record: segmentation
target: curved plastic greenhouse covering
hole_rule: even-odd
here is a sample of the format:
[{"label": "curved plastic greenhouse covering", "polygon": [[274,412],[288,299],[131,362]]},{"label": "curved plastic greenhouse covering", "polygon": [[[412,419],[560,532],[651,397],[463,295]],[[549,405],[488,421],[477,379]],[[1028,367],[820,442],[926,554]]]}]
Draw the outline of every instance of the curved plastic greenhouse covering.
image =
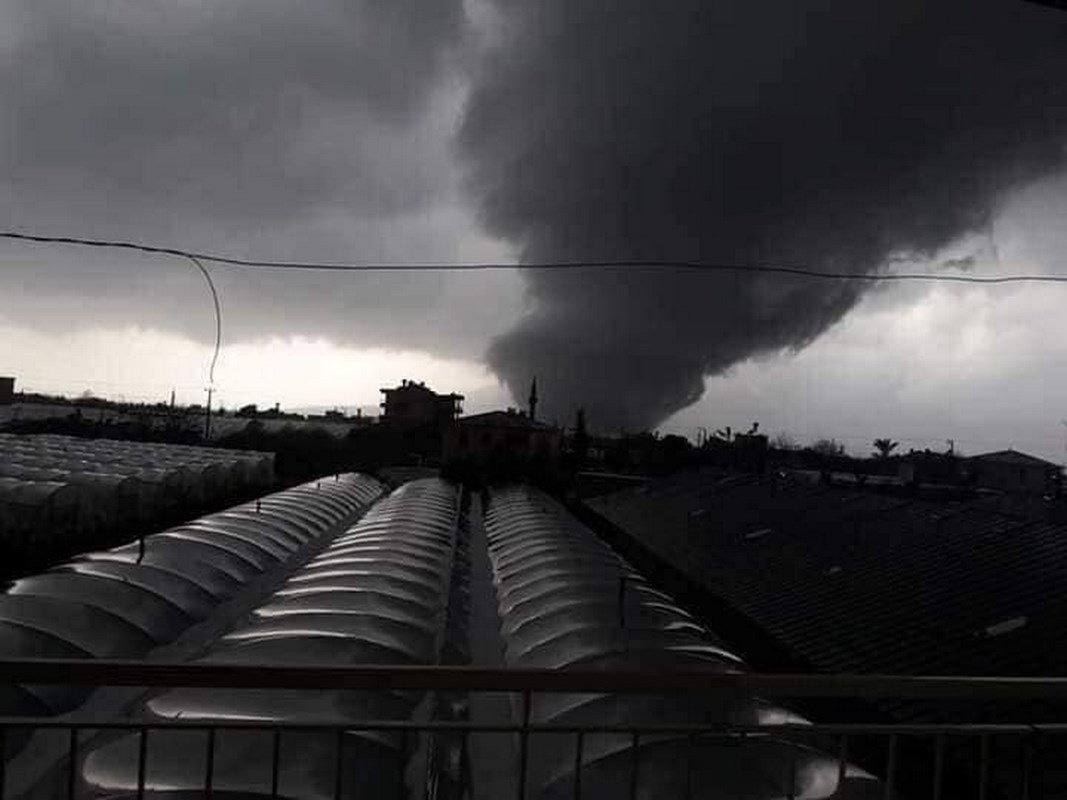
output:
[{"label": "curved plastic greenhouse covering", "polygon": [[[652,669],[722,672],[747,671],[745,663],[715,636],[546,495],[526,486],[492,492],[486,515],[486,527],[508,666],[521,668]],[[742,742],[697,736],[691,746],[684,735],[652,734],[641,736],[637,794],[631,794],[633,740],[630,734],[587,736],[579,776],[583,797],[700,798],[862,797],[877,785],[869,774],[850,766],[842,786],[838,785],[840,762],[836,757],[778,735],[750,735]],[[536,695],[531,705],[531,723],[565,725],[710,723],[752,725],[806,721],[755,697],[606,695]],[[572,798],[576,767],[573,736],[531,735],[527,797]],[[692,783],[687,785],[686,764],[693,764]]]},{"label": "curved plastic greenhouse covering", "polygon": [[147,522],[185,507],[220,501],[231,496],[269,487],[274,478],[274,454],[182,445],[87,439],[54,435],[21,436],[0,433],[0,477],[34,483],[63,483],[69,496],[60,512],[45,499],[32,509],[24,497],[25,492],[0,491],[0,535],[21,543],[46,537],[66,541],[75,536],[88,537],[98,530],[139,522]]},{"label": "curved plastic greenhouse covering", "polygon": [[[252,613],[250,619],[218,640],[203,659],[239,664],[284,663],[343,665],[436,663],[444,641],[458,510],[458,490],[442,480],[428,479],[405,484],[372,507],[361,519],[291,576],[285,584]],[[393,733],[346,731],[343,735],[287,730],[280,734],[280,773],[276,796],[271,793],[273,740],[270,731],[218,730],[212,772],[212,790],[226,797],[278,796],[298,800],[395,797],[414,743]],[[151,720],[241,720],[262,722],[323,722],[341,725],[359,720],[408,720],[423,698],[416,692],[313,691],[181,689],[167,691],[148,700],[143,713]],[[145,790],[152,796],[200,796],[206,767],[206,731],[153,730],[147,745]],[[139,736],[129,734],[88,754],[82,775],[96,797],[123,796],[137,789]]]},{"label": "curved plastic greenhouse covering", "polygon": [[[306,543],[329,532],[382,494],[382,487],[376,480],[359,474],[347,474],[306,484],[219,512],[110,550],[90,552],[43,573],[15,581],[0,598],[0,658],[37,657],[80,658],[138,658],[159,646],[173,641],[194,624],[208,618],[219,604],[231,598],[251,581],[286,561]],[[7,687],[0,696],[0,713],[7,715],[65,713],[85,699],[82,691],[68,687]]]},{"label": "curved plastic greenhouse covering", "polygon": [[44,532],[58,536],[69,536],[77,528],[82,507],[78,490],[65,482],[54,480],[32,480],[0,474],[0,542],[6,545],[24,542]]}]

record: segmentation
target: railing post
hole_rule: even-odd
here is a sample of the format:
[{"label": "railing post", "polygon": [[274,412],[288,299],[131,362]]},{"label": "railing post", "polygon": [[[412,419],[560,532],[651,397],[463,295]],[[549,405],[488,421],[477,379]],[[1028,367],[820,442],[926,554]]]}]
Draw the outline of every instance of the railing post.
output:
[{"label": "railing post", "polygon": [[895,777],[897,762],[898,740],[897,734],[890,734],[888,744],[885,789],[885,796],[886,800],[893,800],[895,791]]},{"label": "railing post", "polygon": [[935,761],[933,775],[933,800],[941,800],[942,793],[945,753],[945,737],[943,733],[936,736],[935,749]]},{"label": "railing post", "polygon": [[7,727],[0,727],[0,800],[4,800],[6,796],[6,770],[7,754],[6,750],[7,732]]},{"label": "railing post", "polygon": [[1021,771],[1021,775],[1020,796],[1021,800],[1030,800],[1031,794],[1030,784],[1033,761],[1033,740],[1032,736],[1027,736],[1023,742],[1023,747]]},{"label": "railing post", "polygon": [[404,800],[406,793],[406,784],[405,777],[407,760],[408,740],[408,732],[406,728],[401,732],[400,753],[400,758],[398,767],[396,800]]},{"label": "railing post", "polygon": [[341,800],[342,795],[343,773],[343,756],[344,740],[345,732],[343,728],[336,731],[335,765],[334,784],[334,796],[335,800]]},{"label": "railing post", "polygon": [[630,796],[631,800],[637,800],[638,794],[638,787],[640,756],[639,738],[640,734],[636,730],[631,733],[631,752],[632,756]]},{"label": "railing post", "polygon": [[205,797],[210,800],[213,794],[213,780],[215,752],[215,747],[216,729],[212,727],[207,730],[205,777],[204,785],[205,789]]},{"label": "railing post", "polygon": [[788,800],[796,800],[797,778],[797,748],[794,744],[789,750],[788,767],[787,794]]},{"label": "railing post", "polygon": [[76,795],[77,779],[78,741],[78,736],[79,730],[76,726],[72,726],[70,730],[69,739],[68,766],[68,800],[75,800]]},{"label": "railing post", "polygon": [[281,728],[275,728],[272,737],[271,785],[271,798],[277,798],[279,794],[280,772],[281,736],[282,733]]},{"label": "railing post", "polygon": [[584,757],[584,731],[579,730],[576,735],[576,742],[574,768],[574,776],[572,800],[580,800],[581,794],[581,779]]},{"label": "railing post", "polygon": [[979,789],[978,796],[979,800],[987,800],[988,796],[989,782],[989,767],[991,743],[991,738],[989,734],[981,735],[979,773]]},{"label": "railing post", "polygon": [[461,732],[460,762],[459,765],[458,787],[457,796],[461,798],[469,795],[471,787],[471,776],[472,772],[469,768],[469,732],[465,730]]},{"label": "railing post", "polygon": [[142,727],[139,733],[139,746],[138,761],[137,784],[137,796],[138,800],[144,800],[146,778],[147,760],[148,728]]},{"label": "railing post", "polygon": [[696,734],[690,733],[687,737],[686,768],[686,787],[685,796],[686,800],[691,800],[693,796],[693,772],[695,744]]},{"label": "railing post", "polygon": [[842,792],[847,775],[849,747],[849,735],[843,734],[840,739],[838,757],[838,769],[837,786],[834,793]]},{"label": "railing post", "polygon": [[520,733],[520,767],[519,782],[517,794],[519,800],[525,800],[529,751],[529,725],[531,713],[531,691],[527,689],[522,692],[522,727]]}]

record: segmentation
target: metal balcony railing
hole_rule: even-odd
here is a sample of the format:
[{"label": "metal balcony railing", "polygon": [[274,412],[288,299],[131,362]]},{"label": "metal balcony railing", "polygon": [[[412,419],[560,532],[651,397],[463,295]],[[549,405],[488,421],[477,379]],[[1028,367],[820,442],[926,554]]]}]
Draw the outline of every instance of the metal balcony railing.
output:
[{"label": "metal balcony railing", "polygon": [[[639,797],[638,778],[642,769],[642,742],[670,735],[688,742],[687,776],[693,774],[692,754],[697,743],[710,741],[737,744],[778,736],[831,750],[842,777],[861,750],[867,754],[865,768],[876,779],[879,793],[886,798],[1037,798],[1059,796],[1067,787],[1060,770],[1066,771],[1067,717],[1061,722],[966,723],[953,721],[907,724],[872,722],[796,724],[661,724],[640,722],[571,725],[539,724],[530,719],[534,698],[543,694],[697,694],[877,701],[888,699],[980,704],[1033,701],[1046,705],[1067,700],[1067,678],[912,677],[865,675],[710,674],[705,672],[504,670],[473,667],[323,666],[254,666],[207,663],[176,664],[93,660],[0,660],[0,682],[4,685],[73,685],[89,687],[178,687],[328,691],[421,691],[465,695],[503,692],[517,697],[515,721],[492,725],[462,719],[354,720],[345,722],[196,720],[102,719],[80,712],[49,718],[0,718],[0,745],[18,731],[65,731],[65,752],[56,763],[67,798],[79,797],[79,759],[95,734],[127,732],[139,737],[136,797],[146,797],[146,762],[154,733],[163,729],[204,732],[203,797],[213,796],[216,745],[230,731],[259,731],[272,736],[269,795],[279,797],[279,771],[284,758],[282,735],[294,732],[315,732],[336,737],[336,797],[343,797],[341,771],[346,733],[377,731],[399,737],[402,751],[418,737],[446,737],[457,746],[461,763],[468,759],[470,735],[513,736],[519,748],[515,797],[531,796],[526,778],[533,736],[567,737],[573,744],[575,770],[570,797],[583,797],[583,750],[593,736],[629,737],[631,757],[628,779],[631,797]],[[0,758],[0,800],[9,796],[10,761]],[[464,764],[451,797],[467,797],[470,769]],[[396,797],[411,797],[403,772],[397,778]],[[797,796],[795,767],[787,782],[789,797]]]}]

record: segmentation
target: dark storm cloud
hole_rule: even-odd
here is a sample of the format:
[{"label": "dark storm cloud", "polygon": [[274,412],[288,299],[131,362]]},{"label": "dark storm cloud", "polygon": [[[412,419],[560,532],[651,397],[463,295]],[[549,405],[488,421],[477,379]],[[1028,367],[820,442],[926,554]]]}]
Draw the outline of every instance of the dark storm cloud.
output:
[{"label": "dark storm cloud", "polygon": [[[85,237],[134,239],[260,258],[369,261],[446,260],[462,257],[456,231],[464,222],[455,205],[448,144],[462,90],[451,62],[467,30],[461,0],[231,0],[206,3],[177,0],[16,0],[0,7],[0,217],[3,227]],[[346,343],[472,349],[471,338],[484,337],[488,310],[457,314],[439,309],[441,295],[478,298],[471,281],[435,276],[346,276],[250,274],[217,271],[229,340],[273,334],[325,335]],[[136,324],[167,328],[204,339],[213,331],[204,286],[190,265],[111,253],[38,249],[0,243],[0,317],[39,328]]]},{"label": "dark storm cloud", "polygon": [[459,37],[462,20],[460,2],[385,1],[292,3],[275,0],[241,0],[229,3],[145,2],[68,3],[62,0],[33,0],[3,10],[7,25],[0,82],[4,111],[4,179],[31,189],[56,181],[60,187],[118,194],[120,202],[136,198],[194,215],[224,210],[252,219],[275,220],[310,202],[338,199],[357,212],[389,212],[413,204],[419,187],[383,181],[363,159],[366,140],[390,123],[402,123],[420,112],[440,67],[442,51]]},{"label": "dark storm cloud", "polygon": [[[461,134],[473,188],[488,227],[519,245],[526,260],[661,259],[797,263],[854,273],[877,270],[892,256],[930,256],[963,234],[988,227],[1005,191],[1060,166],[1067,130],[1067,14],[1012,0],[946,1],[831,0],[823,3],[607,0],[544,0],[535,4],[498,0],[499,40],[484,62]],[[861,286],[787,280],[748,273],[697,275],[650,272],[526,272],[532,311],[489,350],[491,364],[520,398],[536,373],[547,414],[567,418],[582,403],[601,427],[654,425],[702,395],[704,378],[755,354],[804,346],[855,305]]]}]

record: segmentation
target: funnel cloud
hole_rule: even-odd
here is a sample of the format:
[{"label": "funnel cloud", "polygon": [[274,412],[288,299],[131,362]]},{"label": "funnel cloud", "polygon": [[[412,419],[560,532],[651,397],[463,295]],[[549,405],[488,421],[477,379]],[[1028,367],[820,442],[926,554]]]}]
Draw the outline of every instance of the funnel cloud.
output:
[{"label": "funnel cloud", "polygon": [[[1067,13],[1013,0],[881,1],[831,0],[814,6],[774,0],[716,3],[688,0],[657,4],[636,0],[547,0],[534,4],[495,0],[496,38],[483,55],[459,139],[470,186],[488,230],[517,244],[525,261],[632,259],[799,264],[857,274],[883,269],[891,257],[929,258],[965,234],[988,229],[1008,191],[1060,168],[1067,136]],[[524,272],[529,303],[527,315],[489,347],[489,363],[519,398],[537,374],[545,417],[569,421],[578,405],[587,407],[591,425],[601,429],[651,427],[701,397],[705,378],[753,356],[804,347],[852,308],[866,288],[858,282],[820,282],[754,273],[682,273],[653,268],[634,271]]]}]

